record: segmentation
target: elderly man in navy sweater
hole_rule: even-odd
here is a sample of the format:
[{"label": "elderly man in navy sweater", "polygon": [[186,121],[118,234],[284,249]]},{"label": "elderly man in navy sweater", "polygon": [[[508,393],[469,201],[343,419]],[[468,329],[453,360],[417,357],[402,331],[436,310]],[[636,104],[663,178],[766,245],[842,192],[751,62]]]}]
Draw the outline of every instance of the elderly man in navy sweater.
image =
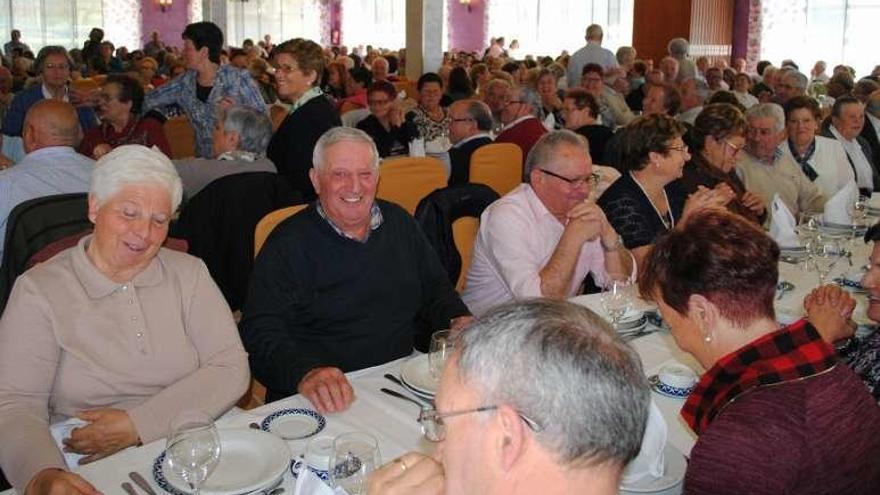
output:
[{"label": "elderly man in navy sweater", "polygon": [[435,330],[462,327],[471,320],[467,309],[452,287],[442,265],[412,217],[401,206],[375,199],[378,182],[378,154],[371,138],[361,130],[339,127],[327,131],[317,142],[310,176],[319,200],[279,225],[271,234],[256,261],[240,327],[241,336],[249,355],[252,372],[268,389],[267,402],[298,392],[306,396],[320,412],[333,412],[346,409],[355,398],[344,373],[384,363],[411,354],[415,341]]}]

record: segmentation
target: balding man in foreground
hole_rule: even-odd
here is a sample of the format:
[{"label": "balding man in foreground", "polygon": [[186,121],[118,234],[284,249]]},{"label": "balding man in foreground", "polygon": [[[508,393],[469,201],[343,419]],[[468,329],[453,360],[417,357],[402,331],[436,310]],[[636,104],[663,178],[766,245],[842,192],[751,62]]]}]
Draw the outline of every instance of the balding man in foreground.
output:
[{"label": "balding man in foreground", "polygon": [[478,148],[493,142],[490,134],[493,124],[492,112],[484,102],[473,99],[455,101],[450,107],[449,112],[451,120],[449,127],[449,137],[453,145],[449,151],[451,166],[451,174],[449,180],[449,185],[466,184],[469,180],[469,172],[471,156]]},{"label": "balding man in foreground", "polygon": [[638,355],[612,332],[607,324],[586,308],[562,301],[532,300],[499,306],[463,331],[443,371],[436,400],[436,409],[422,409],[419,420],[427,439],[440,442],[435,455],[440,462],[421,454],[408,453],[378,470],[369,481],[368,495],[427,495],[477,493],[484,495],[618,494],[623,467],[638,454],[647,419],[650,397]]},{"label": "balding man in foreground", "polygon": [[[49,195],[83,192],[88,191],[90,176],[94,160],[79,154],[75,150],[83,136],[75,108],[71,104],[55,100],[42,100],[31,107],[26,116],[23,127],[23,144],[26,155],[18,164],[0,172],[0,239],[4,239],[8,215],[16,205],[28,200]],[[0,242],[0,259],[4,245]]]}]

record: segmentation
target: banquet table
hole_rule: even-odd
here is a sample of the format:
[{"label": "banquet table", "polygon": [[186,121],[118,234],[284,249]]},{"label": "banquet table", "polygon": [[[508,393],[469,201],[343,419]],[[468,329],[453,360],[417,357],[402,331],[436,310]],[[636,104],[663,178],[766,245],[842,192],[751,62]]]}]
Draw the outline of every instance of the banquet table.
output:
[{"label": "banquet table", "polygon": [[[404,391],[382,376],[388,372],[399,376],[407,357],[383,365],[347,374],[355,392],[356,399],[347,411],[326,415],[326,427],[317,436],[335,436],[345,432],[358,431],[370,433],[377,438],[383,462],[387,462],[408,451],[431,453],[433,445],[422,437],[417,420],[419,409],[415,405],[381,393],[379,389],[383,387]],[[151,473],[154,461],[164,449],[164,439],[138,447],[127,449],[108,458],[74,469],[104,493],[121,493],[120,483],[128,481],[128,472],[136,471],[143,475],[160,495],[165,493],[156,483]],[[651,328],[652,332],[634,339],[629,342],[641,358],[646,377],[655,374],[666,364],[676,362],[689,366],[699,374],[704,371],[692,357],[679,349],[667,329]],[[802,266],[780,262],[780,280],[787,280],[795,285],[795,289],[776,302],[779,321],[795,320],[803,314],[802,300],[819,283],[815,272],[805,272]],[[697,438],[678,414],[685,400],[666,397],[652,392],[651,396],[663,415],[668,427],[667,442],[687,457]],[[307,400],[299,394],[249,411],[235,409],[216,421],[219,428],[247,427],[252,422],[260,423],[268,414],[287,408],[312,408]],[[853,267],[843,260],[829,278],[858,269],[865,264],[869,250],[865,245],[857,248],[853,258]],[[590,307],[602,315],[599,293],[571,298],[572,302]],[[858,304],[854,318],[861,323],[867,323],[864,295],[855,294]],[[304,452],[307,440],[288,441],[292,456],[297,457]],[[292,480],[286,479],[288,494],[292,494]],[[8,490],[0,495],[12,495],[14,491]],[[651,305],[640,300],[642,306]]]}]

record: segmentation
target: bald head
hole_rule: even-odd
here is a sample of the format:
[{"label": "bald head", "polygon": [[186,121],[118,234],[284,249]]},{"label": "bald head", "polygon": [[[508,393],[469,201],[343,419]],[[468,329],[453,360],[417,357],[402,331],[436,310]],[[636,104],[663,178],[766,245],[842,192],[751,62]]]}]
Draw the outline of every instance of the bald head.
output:
[{"label": "bald head", "polygon": [[56,100],[42,100],[30,107],[24,122],[23,133],[24,148],[27,153],[49,146],[68,146],[77,147],[82,137],[82,133],[75,108],[71,104]]}]

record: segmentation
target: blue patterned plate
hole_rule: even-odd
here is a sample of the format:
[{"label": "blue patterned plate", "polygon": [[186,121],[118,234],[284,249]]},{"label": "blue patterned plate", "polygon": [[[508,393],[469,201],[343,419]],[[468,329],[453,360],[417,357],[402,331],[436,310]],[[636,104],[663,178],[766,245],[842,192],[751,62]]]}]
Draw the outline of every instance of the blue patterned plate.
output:
[{"label": "blue patterned plate", "polygon": [[303,468],[306,467],[323,481],[329,485],[329,472],[325,470],[319,470],[315,468],[310,466],[306,466],[305,462],[302,455],[294,460],[291,464],[290,468],[290,472],[294,479],[296,479]]},{"label": "blue patterned plate", "polygon": [[[282,478],[290,463],[291,455],[286,443],[276,436],[251,429],[220,429],[221,452],[218,464],[201,488],[202,495],[235,495],[252,493],[274,485]],[[152,467],[152,474],[156,484],[166,492],[173,495],[188,495],[192,492],[182,478],[168,466],[165,450],[155,460]]]},{"label": "blue patterned plate", "polygon": [[278,410],[264,418],[260,426],[262,430],[275,434],[286,440],[295,440],[308,438],[322,431],[326,425],[326,420],[322,415],[311,409],[297,408]]}]

